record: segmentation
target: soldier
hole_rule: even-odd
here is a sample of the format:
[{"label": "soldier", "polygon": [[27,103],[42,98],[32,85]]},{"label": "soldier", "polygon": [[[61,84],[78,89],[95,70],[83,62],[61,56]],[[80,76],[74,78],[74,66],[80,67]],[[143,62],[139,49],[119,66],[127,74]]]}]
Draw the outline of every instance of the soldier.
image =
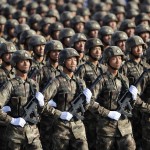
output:
[{"label": "soldier", "polygon": [[6,18],[4,16],[0,16],[0,37],[5,38],[4,31],[6,22]]},{"label": "soldier", "polygon": [[112,47],[113,46],[117,46],[122,50],[125,55],[126,55],[126,41],[128,38],[127,34],[125,32],[121,31],[117,31],[112,35],[111,42]]},{"label": "soldier", "polygon": [[43,66],[44,64],[45,66],[45,59],[44,50],[46,42],[46,40],[43,36],[39,35],[34,35],[36,36],[32,36],[29,40],[28,45],[29,50],[32,50],[33,52],[33,56],[34,54],[33,58],[32,67],[31,65],[30,71],[28,75],[28,77],[32,78],[33,77],[34,77],[38,70],[42,68]]},{"label": "soldier", "polygon": [[[38,129],[35,124],[29,123],[31,122],[26,122],[23,118],[24,111],[24,107],[31,99],[34,95],[36,97],[39,106],[42,107],[44,106],[44,97],[41,92],[37,92],[38,88],[36,84],[32,79],[28,79],[27,77],[27,73],[29,70],[31,63],[32,58],[29,55],[26,50],[19,50],[21,51],[16,51],[13,55],[11,61],[12,65],[15,67],[16,71],[16,77],[5,83],[1,89],[0,94],[0,100],[1,98],[0,105],[0,119],[8,124],[7,129],[7,139],[8,141],[6,150],[7,149],[12,150],[19,149],[42,150],[41,141],[40,143],[39,137],[39,133]],[[9,105],[9,110],[10,110],[9,114],[5,113],[2,108],[5,104]]]},{"label": "soldier", "polygon": [[60,17],[59,13],[57,9],[53,9],[48,11],[46,16],[50,18],[51,22],[54,23],[58,21],[59,21]]},{"label": "soldier", "polygon": [[85,43],[87,40],[86,36],[82,33],[77,33],[71,37],[70,42],[70,47],[74,48],[79,54],[80,55],[79,60],[78,66],[79,66],[84,63],[85,63],[85,62],[88,58],[85,54]]},{"label": "soldier", "polygon": [[[120,48],[116,46],[110,46],[105,49],[104,54],[104,59],[108,66],[107,72],[103,73],[101,81],[97,84],[95,92],[96,103],[95,101],[92,105],[93,101],[92,100],[89,108],[95,115],[96,119],[97,117],[96,133],[97,131],[96,149],[107,150],[117,150],[115,149],[122,150],[120,149],[129,150],[135,150],[135,144],[134,140],[132,136],[132,129],[131,124],[128,118],[123,116],[118,112],[116,111],[118,106],[118,100],[123,96],[125,92],[128,88],[128,81],[126,77],[119,73],[118,69],[122,66],[121,65],[124,55]],[[137,95],[137,89],[134,85],[128,89],[132,95],[133,99],[136,99]]]},{"label": "soldier", "polygon": [[42,3],[42,4],[39,5],[36,10],[37,14],[38,14],[42,17],[45,17],[49,9],[48,10],[48,6]]},{"label": "soldier", "polygon": [[85,22],[86,22],[90,20],[91,13],[89,9],[90,8],[84,7],[80,8],[79,8],[77,12],[77,15],[80,15],[84,18]]},{"label": "soldier", "polygon": [[36,14],[36,10],[38,6],[38,3],[34,1],[35,2],[31,2],[27,4],[26,9],[29,16],[30,16],[34,14]]},{"label": "soldier", "polygon": [[[76,74],[77,76],[85,81],[87,87],[89,88],[95,79],[101,74],[106,71],[106,67],[103,65],[99,63],[100,58],[102,57],[103,45],[101,41],[97,38],[91,38],[87,40],[85,46],[86,53],[89,57],[89,59],[77,69]],[[87,137],[89,148],[91,150],[95,150],[96,148],[96,132],[95,128],[96,124],[96,119],[93,115],[92,112],[88,111],[85,113],[85,117],[84,122],[83,120],[85,126]],[[92,92],[93,98],[95,94],[94,90],[93,89]]]},{"label": "soldier", "polygon": [[[131,37],[127,40],[126,45],[127,51],[128,51],[130,55],[130,59],[124,63],[124,64],[121,69],[123,74],[128,77],[129,83],[131,85],[135,83],[135,82],[146,68],[148,69],[150,66],[142,59],[144,51],[145,45],[145,44],[141,37],[137,36],[132,36],[134,37]],[[142,135],[141,130],[138,129],[141,128],[141,114],[139,110],[135,108],[133,111],[132,124],[133,128],[133,132],[137,147],[138,148],[140,149],[141,147],[141,141]],[[138,90],[140,91],[143,86],[144,85],[140,85]]]},{"label": "soldier", "polygon": [[58,22],[54,22],[56,23],[52,23],[49,28],[48,31],[49,34],[53,40],[59,40],[59,35],[61,30],[64,28],[62,23]]},{"label": "soldier", "polygon": [[71,37],[75,34],[74,30],[71,28],[65,28],[61,30],[59,35],[59,39],[62,43],[64,48],[70,47],[70,41]]},{"label": "soldier", "polygon": [[135,22],[133,20],[129,19],[126,19],[123,21],[122,22],[120,25],[119,30],[122,31],[126,32],[126,33],[128,36],[129,37],[133,36],[135,31]]},{"label": "soldier", "polygon": [[[61,50],[63,50],[63,47],[61,42],[56,40],[51,40],[50,42],[46,43],[45,48],[45,53],[47,57],[47,61],[45,66],[42,67],[42,69],[40,69],[38,74],[36,76],[37,82],[39,83],[40,91],[46,86],[48,82],[49,82],[57,76],[60,75],[60,74],[62,70],[62,66],[58,65],[58,57]],[[40,133],[42,145],[44,150],[48,150],[52,148],[51,146],[53,129],[53,123],[54,119],[53,115],[42,114],[40,122]]]},{"label": "soldier", "polygon": [[74,30],[76,33],[83,33],[84,32],[85,22],[83,17],[79,15],[76,16],[71,19],[71,26]]},{"label": "soldier", "polygon": [[98,22],[93,20],[91,20],[85,23],[85,33],[87,36],[87,38],[97,38],[98,37],[98,33],[100,28],[100,26]]},{"label": "soldier", "polygon": [[55,118],[53,133],[52,141],[53,147],[53,149],[58,150],[77,149],[84,150],[88,150],[88,145],[86,139],[85,129],[83,124],[81,120],[79,120],[73,116],[69,111],[68,113],[68,109],[70,106],[70,102],[73,101],[76,96],[82,91],[85,96],[87,105],[90,101],[92,95],[90,90],[86,88],[85,90],[85,85],[84,81],[74,76],[74,73],[73,73],[76,69],[78,61],[79,55],[75,49],[71,48],[65,48],[64,50],[60,52],[59,59],[59,64],[63,67],[63,71],[60,75],[55,78],[47,89],[45,93],[46,98],[47,100],[51,99],[48,103],[48,105],[52,106],[49,108],[49,113],[53,114]]},{"label": "soldier", "polygon": [[[12,52],[13,54],[16,50],[16,48],[13,43],[9,42],[5,42],[5,43],[0,44],[0,57],[2,60],[2,64],[0,68],[0,87],[4,86],[2,85],[4,84],[11,79],[15,77],[15,72],[14,67],[13,69],[10,63]],[[6,129],[6,124],[4,122],[0,122],[0,133],[1,131],[0,141],[1,145],[0,143],[1,150],[5,150],[6,148],[6,139],[5,135]]]},{"label": "soldier", "polygon": [[114,32],[112,28],[108,26],[102,26],[100,30],[99,31],[99,38],[102,42],[104,46],[104,49],[111,44],[111,37]]}]

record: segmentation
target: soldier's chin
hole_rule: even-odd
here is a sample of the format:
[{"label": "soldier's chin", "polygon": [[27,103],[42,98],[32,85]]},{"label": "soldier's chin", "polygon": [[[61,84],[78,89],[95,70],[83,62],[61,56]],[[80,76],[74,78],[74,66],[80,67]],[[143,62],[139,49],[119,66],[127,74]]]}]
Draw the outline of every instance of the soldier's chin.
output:
[{"label": "soldier's chin", "polygon": [[22,73],[28,73],[30,71],[28,70],[21,70]]},{"label": "soldier's chin", "polygon": [[134,56],[136,58],[140,58],[144,55],[142,54]]}]

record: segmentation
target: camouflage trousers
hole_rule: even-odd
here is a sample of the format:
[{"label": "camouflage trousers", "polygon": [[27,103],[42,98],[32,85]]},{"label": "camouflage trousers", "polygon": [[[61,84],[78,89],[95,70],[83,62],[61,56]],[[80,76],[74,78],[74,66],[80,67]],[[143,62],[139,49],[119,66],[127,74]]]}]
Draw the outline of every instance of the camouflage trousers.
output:
[{"label": "camouflage trousers", "polygon": [[147,116],[147,117],[142,118],[142,149],[145,150],[149,150],[150,148],[150,117]]},{"label": "camouflage trousers", "polygon": [[85,114],[85,120],[84,118],[83,122],[85,126],[86,133],[89,149],[90,150],[96,150],[96,128],[97,122],[96,118],[93,117],[91,113],[90,115],[90,113],[88,110]]},{"label": "camouflage trousers", "polygon": [[7,126],[3,124],[0,124],[0,150],[6,150],[6,136],[5,138],[6,134],[6,130]]},{"label": "camouflage trousers", "polygon": [[52,142],[53,150],[88,150],[88,146],[86,136],[85,129],[83,124],[82,121],[77,121],[73,122],[63,123],[63,122],[58,120],[57,124],[55,125],[53,135]]},{"label": "camouflage trousers", "polygon": [[123,137],[110,137],[100,136],[97,138],[96,145],[96,150],[134,150],[136,149],[135,142],[132,135],[130,134],[128,135],[127,135]]},{"label": "camouflage trousers", "polygon": [[38,128],[34,125],[30,126],[31,125],[25,125],[25,127],[24,128],[20,127],[17,127],[12,125],[8,125],[6,135],[7,133],[7,150],[42,150],[41,141],[40,143],[39,134]]},{"label": "camouflage trousers", "polygon": [[39,126],[40,130],[40,137],[43,149],[44,150],[51,150],[52,148],[52,139],[53,129],[53,125],[55,120],[53,116],[42,116],[40,122]]}]

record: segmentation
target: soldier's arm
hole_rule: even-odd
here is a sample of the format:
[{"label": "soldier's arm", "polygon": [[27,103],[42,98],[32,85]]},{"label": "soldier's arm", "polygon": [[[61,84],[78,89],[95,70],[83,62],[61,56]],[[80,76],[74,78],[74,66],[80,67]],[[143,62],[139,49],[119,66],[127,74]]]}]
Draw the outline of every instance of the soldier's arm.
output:
[{"label": "soldier's arm", "polygon": [[85,69],[84,65],[82,65],[76,70],[75,75],[81,79],[84,79]]},{"label": "soldier's arm", "polygon": [[1,121],[5,121],[6,123],[10,123],[12,119],[12,117],[11,117],[6,113],[2,111],[2,107],[7,104],[9,99],[10,99],[11,93],[11,92],[13,89],[12,85],[10,81],[8,81],[8,82],[4,84],[1,88],[0,93],[0,119]]},{"label": "soldier's arm", "polygon": [[57,92],[57,90],[59,86],[59,82],[56,78],[54,79],[53,79],[51,84],[50,85],[46,90],[44,93],[46,104],[43,110],[43,113],[50,114],[51,116],[51,114],[55,116],[56,117],[60,117],[61,113],[62,112],[57,109],[48,105],[48,101],[52,99],[55,101],[54,99],[53,99]]}]

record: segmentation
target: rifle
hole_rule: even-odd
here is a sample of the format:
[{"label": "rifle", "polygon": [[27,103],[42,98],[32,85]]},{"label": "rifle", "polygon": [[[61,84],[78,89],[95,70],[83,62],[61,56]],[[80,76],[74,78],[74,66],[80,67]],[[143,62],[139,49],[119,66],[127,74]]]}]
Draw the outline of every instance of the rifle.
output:
[{"label": "rifle", "polygon": [[[29,122],[33,124],[37,124],[39,121],[39,115],[36,108],[37,108],[38,104],[38,101],[35,96],[27,103],[27,104],[24,108],[24,113],[23,117],[26,122]],[[49,86],[51,82],[51,81],[50,79],[42,90],[41,93],[45,93],[44,92]]]},{"label": "rifle", "polygon": [[[118,102],[119,108],[118,107],[117,111],[126,117],[132,117],[132,110],[133,108],[131,104],[132,100],[130,99],[132,99],[132,95],[129,91],[129,89],[121,98]],[[149,70],[150,72],[150,69],[145,69],[138,79],[135,81],[134,86],[136,86],[137,87],[142,80],[145,75]]]},{"label": "rifle", "polygon": [[33,78],[36,73],[37,73],[38,70],[35,66],[35,68],[31,70],[28,74],[28,78]]},{"label": "rifle", "polygon": [[[85,101],[85,96],[82,91],[70,104],[71,104],[70,108],[67,110],[74,116],[72,117],[76,117],[74,118],[78,120],[83,120],[84,119],[83,115],[85,111],[84,107],[86,100]],[[96,85],[102,78],[102,75],[99,75],[92,84],[89,89],[92,90]],[[81,113],[81,115],[78,114],[79,110]]]}]

